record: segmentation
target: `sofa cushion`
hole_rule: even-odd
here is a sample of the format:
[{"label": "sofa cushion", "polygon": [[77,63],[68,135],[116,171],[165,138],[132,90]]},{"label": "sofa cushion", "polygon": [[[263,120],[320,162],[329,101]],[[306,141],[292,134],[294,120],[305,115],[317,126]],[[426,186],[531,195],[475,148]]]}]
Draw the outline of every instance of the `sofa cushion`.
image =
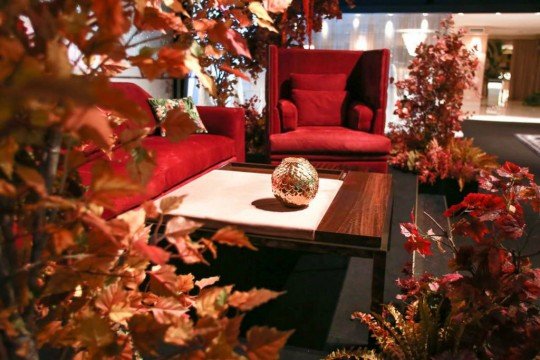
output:
[{"label": "sofa cushion", "polygon": [[282,127],[283,131],[287,131],[296,130],[298,123],[298,112],[295,104],[288,100],[284,99],[280,99],[278,103],[278,108],[280,112]]},{"label": "sofa cushion", "polygon": [[373,134],[341,127],[317,126],[298,127],[295,131],[271,135],[270,140],[271,148],[273,153],[284,154],[317,154],[326,155],[371,154],[384,155],[389,153],[391,148],[390,140],[386,136]]},{"label": "sofa cushion", "polygon": [[346,113],[347,91],[316,91],[292,89],[292,95],[293,101],[297,108],[298,112],[298,126],[340,126],[343,122],[344,116]]},{"label": "sofa cushion", "polygon": [[348,126],[353,129],[363,131],[369,131],[371,130],[374,117],[374,113],[372,109],[368,106],[364,104],[359,102],[355,102],[350,106],[348,114]]},{"label": "sofa cushion", "polygon": [[[186,114],[195,127],[195,133],[208,133],[202,121],[195,105],[191,97],[184,97],[186,98],[174,99],[150,98],[148,101],[152,108],[155,114],[159,124],[163,123],[167,115],[168,111],[179,108]],[[166,136],[165,131],[163,127],[160,127],[160,132],[161,136]]]},{"label": "sofa cushion", "polygon": [[307,74],[291,73],[291,85],[292,89],[308,90],[321,91],[344,91],[346,87],[347,77],[345,74]]},{"label": "sofa cushion", "polygon": [[[235,153],[235,144],[233,140],[225,136],[204,134],[193,134],[181,142],[173,143],[167,139],[159,136],[152,136],[143,140],[144,147],[154,152],[156,164],[152,178],[145,186],[145,191],[138,196],[124,197],[115,199],[113,213],[118,214],[139,205],[144,201],[154,198],[189,179],[233,157]],[[130,157],[123,149],[119,148],[113,152],[111,164],[114,170],[121,174],[126,174],[125,165]],[[79,168],[79,173],[84,184],[90,184],[92,161]]]}]

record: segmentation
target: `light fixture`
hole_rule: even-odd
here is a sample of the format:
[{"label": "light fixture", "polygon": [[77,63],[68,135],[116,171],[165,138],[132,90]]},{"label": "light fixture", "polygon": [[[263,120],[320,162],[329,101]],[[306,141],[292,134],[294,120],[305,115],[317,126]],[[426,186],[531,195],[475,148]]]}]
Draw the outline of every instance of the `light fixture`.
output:
[{"label": "light fixture", "polygon": [[386,38],[392,38],[394,34],[394,26],[392,21],[390,20],[389,19],[386,23],[384,32]]},{"label": "light fixture", "polygon": [[357,17],[356,16],[353,20],[353,23],[352,24],[354,29],[357,29],[358,28],[360,23],[360,19]]},{"label": "light fixture", "polygon": [[425,17],[429,16],[428,15],[428,13],[423,13],[422,15]]},{"label": "light fixture", "polygon": [[387,16],[391,17],[395,14],[392,13],[388,13]]},{"label": "light fixture", "polygon": [[502,15],[501,12],[496,12],[495,15]]},{"label": "light fixture", "polygon": [[540,15],[540,12],[536,12],[535,15]]},{"label": "light fixture", "polygon": [[461,12],[457,14],[460,16],[464,16],[464,14],[465,13]]}]

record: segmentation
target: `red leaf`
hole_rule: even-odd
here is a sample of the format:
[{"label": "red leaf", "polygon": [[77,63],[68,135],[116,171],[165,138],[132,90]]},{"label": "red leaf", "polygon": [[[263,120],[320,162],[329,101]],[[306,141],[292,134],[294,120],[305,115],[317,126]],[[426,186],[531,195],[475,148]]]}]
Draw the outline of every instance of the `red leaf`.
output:
[{"label": "red leaf", "polygon": [[253,246],[243,231],[240,230],[231,226],[227,226],[220,229],[212,236],[211,240],[223,244],[233,246],[244,247],[248,248],[252,250],[257,250],[257,248]]},{"label": "red leaf", "polygon": [[208,35],[211,40],[215,42],[220,43],[224,46],[225,49],[238,55],[241,55],[251,59],[251,57],[246,40],[242,36],[241,34],[234,30],[228,27],[223,23],[220,22],[211,28],[208,29]]},{"label": "red leaf", "polygon": [[147,259],[156,264],[162,265],[168,262],[171,254],[165,250],[157,246],[152,245],[148,245],[145,240],[142,239],[134,242],[132,248],[137,254],[143,258]]}]

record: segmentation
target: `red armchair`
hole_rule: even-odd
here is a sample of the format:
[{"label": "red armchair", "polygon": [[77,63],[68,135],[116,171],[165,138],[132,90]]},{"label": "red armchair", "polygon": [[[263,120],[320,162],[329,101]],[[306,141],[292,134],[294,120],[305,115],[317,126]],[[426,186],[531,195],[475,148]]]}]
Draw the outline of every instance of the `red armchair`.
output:
[{"label": "red armchair", "polygon": [[362,169],[379,172],[387,172],[387,158],[391,147],[389,139],[384,136],[385,114],[387,99],[389,53],[387,49],[367,51],[353,51],[286,49],[269,46],[269,66],[267,76],[267,100],[269,115],[267,128],[270,160],[275,165],[287,156],[299,156],[307,158],[316,166],[325,168]]}]

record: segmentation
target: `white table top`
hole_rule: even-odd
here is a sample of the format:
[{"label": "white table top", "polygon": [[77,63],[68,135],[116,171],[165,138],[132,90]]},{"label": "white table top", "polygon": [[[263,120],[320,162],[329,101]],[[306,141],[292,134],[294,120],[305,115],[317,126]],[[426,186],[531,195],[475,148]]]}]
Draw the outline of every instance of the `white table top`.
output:
[{"label": "white table top", "polygon": [[[298,209],[292,209],[285,207],[273,196],[271,188],[271,174],[265,174],[227,170],[214,170],[163,196],[162,198],[173,195],[187,195],[180,207],[172,213],[201,221],[209,226],[236,225],[251,234],[275,236],[289,236],[302,239],[314,239],[315,231],[342,184],[342,180],[332,179],[320,179],[319,190],[316,196],[306,208]],[[156,205],[159,205],[160,199],[156,199]]]}]

